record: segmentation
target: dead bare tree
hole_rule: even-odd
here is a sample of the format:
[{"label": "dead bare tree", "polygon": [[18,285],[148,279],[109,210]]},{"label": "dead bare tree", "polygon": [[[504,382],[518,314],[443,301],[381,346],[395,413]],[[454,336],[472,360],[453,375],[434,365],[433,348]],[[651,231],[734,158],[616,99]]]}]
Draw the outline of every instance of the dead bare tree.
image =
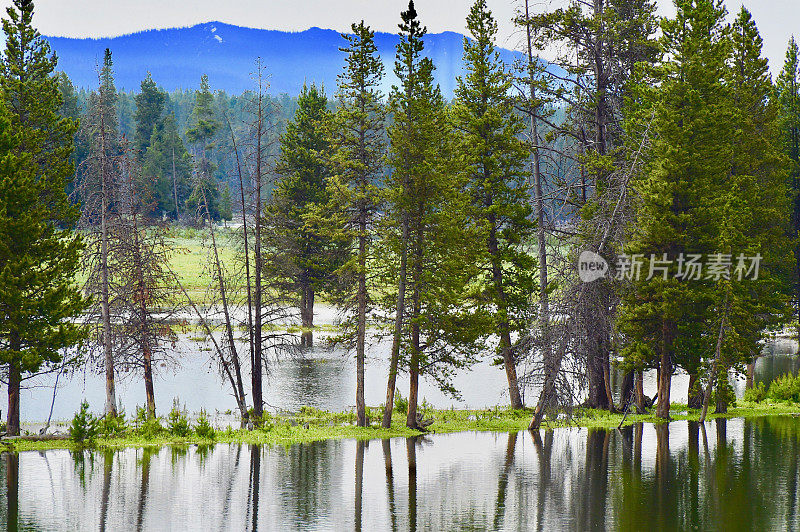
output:
[{"label": "dead bare tree", "polygon": [[119,240],[116,235],[118,216],[116,208],[121,172],[121,151],[119,145],[116,116],[116,91],[113,80],[111,53],[107,48],[102,68],[98,68],[99,90],[90,95],[87,116],[83,122],[81,134],[89,143],[90,153],[77,169],[78,183],[75,192],[82,205],[82,214],[79,226],[85,236],[86,248],[83,257],[83,268],[88,277],[83,290],[97,300],[98,306],[86,317],[90,323],[97,324],[99,313],[99,327],[94,327],[95,344],[101,346],[103,354],[101,362],[94,355],[88,359],[104,371],[106,379],[106,394],[105,413],[111,415],[117,414],[115,386],[113,315],[112,286],[115,281],[109,265],[110,256],[115,252]]},{"label": "dead bare tree", "polygon": [[126,370],[142,371],[144,379],[148,417],[156,417],[154,381],[154,367],[176,362],[175,349],[178,338],[176,329],[186,323],[178,317],[184,309],[177,277],[170,267],[170,260],[176,250],[167,237],[167,226],[146,216],[151,207],[135,157],[122,139],[122,178],[120,199],[118,204],[119,220],[117,228],[118,250],[111,257],[111,265],[118,279],[114,296],[121,320],[116,328],[115,350],[119,368]]}]

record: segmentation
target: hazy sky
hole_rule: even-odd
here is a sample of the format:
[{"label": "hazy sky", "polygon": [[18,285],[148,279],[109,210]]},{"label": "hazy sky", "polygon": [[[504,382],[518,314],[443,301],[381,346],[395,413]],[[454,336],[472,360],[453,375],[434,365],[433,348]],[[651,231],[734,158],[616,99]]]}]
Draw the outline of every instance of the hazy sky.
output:
[{"label": "hazy sky", "polygon": [[[203,22],[216,21],[257,28],[290,30],[302,30],[312,26],[345,31],[353,21],[363,19],[376,30],[395,32],[400,12],[408,4],[403,0],[107,0],[37,0],[35,24],[46,35],[94,37],[119,35],[145,29],[185,26]],[[765,43],[765,51],[774,73],[780,69],[788,39],[793,32],[800,33],[800,2],[796,0],[727,0],[728,11],[735,13],[743,3],[753,13]],[[465,33],[465,18],[472,0],[416,0],[416,6],[422,20],[431,32],[452,31]],[[520,42],[510,21],[519,0],[487,0],[500,24],[500,42],[504,47],[513,48]],[[532,0],[533,10],[543,10],[547,5],[563,5],[567,0]],[[657,0],[662,15],[674,14],[671,0]],[[0,6],[6,7],[12,0],[0,0]]]}]

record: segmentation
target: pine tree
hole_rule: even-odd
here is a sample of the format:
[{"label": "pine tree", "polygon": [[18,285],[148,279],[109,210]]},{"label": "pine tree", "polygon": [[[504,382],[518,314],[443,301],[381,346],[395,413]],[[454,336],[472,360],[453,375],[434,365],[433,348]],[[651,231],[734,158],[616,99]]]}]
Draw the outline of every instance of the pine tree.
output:
[{"label": "pine tree", "polygon": [[352,316],[342,323],[345,331],[340,339],[355,345],[357,365],[356,406],[358,427],[367,425],[364,391],[364,375],[367,323],[373,303],[370,296],[370,289],[375,287],[375,276],[370,274],[375,261],[374,248],[376,216],[381,206],[380,187],[384,172],[386,112],[379,87],[384,71],[374,40],[374,32],[363,21],[352,25],[352,35],[342,34],[349,46],[339,49],[347,54],[346,65],[338,80],[338,105],[331,126],[332,172],[328,184],[330,223],[338,233],[335,237],[354,244],[348,258],[336,273],[341,283],[335,293],[336,302]]},{"label": "pine tree", "polygon": [[516,364],[512,336],[524,335],[528,328],[528,298],[534,287],[534,261],[524,247],[533,235],[529,198],[531,193],[525,170],[528,155],[526,146],[520,137],[525,125],[516,113],[510,93],[511,80],[495,49],[494,41],[498,25],[485,5],[485,0],[476,0],[466,21],[473,40],[464,40],[464,56],[468,75],[458,78],[452,117],[460,141],[457,149],[462,158],[468,178],[474,213],[484,234],[480,296],[491,316],[490,330],[501,338],[497,351],[505,368],[512,408],[523,408],[517,379]]},{"label": "pine tree", "polygon": [[[659,78],[642,102],[646,109],[642,116],[652,116],[653,140],[647,171],[633,182],[640,199],[634,232],[627,248],[628,254],[643,256],[642,276],[633,279],[633,289],[624,300],[622,327],[629,341],[625,356],[630,360],[644,358],[659,369],[657,417],[669,419],[671,374],[675,365],[692,366],[707,347],[703,333],[714,301],[714,282],[704,277],[699,279],[689,278],[681,260],[695,254],[706,258],[719,251],[719,222],[723,217],[726,201],[723,192],[731,171],[733,122],[730,89],[726,82],[729,40],[724,22],[725,10],[717,0],[679,1],[676,18],[662,22],[664,53],[671,59],[660,71]],[[669,275],[647,279],[652,257],[671,261]]]},{"label": "pine tree", "polygon": [[174,114],[168,114],[155,128],[152,133],[149,145],[142,161],[142,177],[148,182],[147,187],[151,190],[152,196],[150,200],[153,214],[168,213],[177,220],[183,211],[182,207],[186,202],[192,191],[191,179],[192,165],[191,158],[178,132]]},{"label": "pine tree", "polygon": [[266,216],[266,223],[271,229],[267,237],[268,247],[276,259],[265,265],[273,278],[283,280],[284,290],[298,295],[301,325],[305,330],[304,341],[309,342],[311,338],[309,329],[313,328],[313,307],[316,294],[328,286],[332,274],[341,263],[341,247],[325,235],[318,222],[310,214],[328,202],[327,181],[330,175],[328,163],[330,144],[326,133],[331,116],[327,109],[327,98],[321,88],[304,86],[298,98],[298,107],[293,121],[288,124],[280,140],[280,155],[275,169],[280,177],[274,188]]},{"label": "pine tree", "polygon": [[0,67],[0,214],[0,362],[6,366],[8,379],[7,434],[18,435],[20,428],[20,384],[25,374],[39,371],[43,365],[59,363],[64,355],[62,350],[75,346],[86,335],[73,321],[87,306],[74,283],[82,244],[80,238],[70,231],[78,212],[70,205],[65,191],[73,173],[71,157],[76,123],[58,115],[62,103],[57,78],[53,76],[56,60],[47,43],[32,26],[33,4],[30,0],[16,0],[2,21],[6,42]]},{"label": "pine tree", "polygon": [[214,176],[216,168],[211,158],[211,153],[215,146],[213,141],[221,125],[214,109],[214,97],[210,90],[207,75],[202,75],[200,88],[195,95],[195,102],[190,118],[191,128],[186,131],[186,139],[194,145],[195,173],[192,193],[186,203],[187,210],[194,212],[195,216],[203,220],[219,220],[219,201],[220,193],[218,185]]},{"label": "pine tree", "polygon": [[136,106],[135,116],[136,126],[133,144],[140,157],[144,155],[149,147],[154,130],[160,123],[162,119],[167,99],[166,93],[157,86],[149,71],[147,77],[141,82],[140,91],[134,98]]},{"label": "pine tree", "polygon": [[[783,151],[789,158],[792,164],[789,179],[789,187],[792,194],[791,217],[792,233],[796,239],[800,234],[800,52],[793,36],[789,42],[784,65],[776,81],[776,87],[777,99],[780,110],[780,129],[783,142]],[[800,243],[798,243],[795,252],[795,286],[794,303],[797,309],[798,320],[800,324]]]},{"label": "pine tree", "polygon": [[392,88],[389,105],[395,119],[389,131],[392,175],[388,182],[389,209],[386,219],[386,257],[397,257],[399,264],[391,263],[389,271],[396,274],[396,316],[387,404],[393,395],[394,375],[398,366],[401,345],[406,355],[410,378],[409,404],[406,423],[409,428],[423,428],[417,413],[420,374],[424,373],[446,391],[456,393],[450,382],[453,372],[472,363],[477,352],[476,343],[479,328],[474,319],[474,309],[467,300],[467,283],[476,276],[475,229],[466,216],[469,199],[465,191],[465,179],[454,167],[454,142],[440,88],[433,81],[434,66],[430,59],[422,56],[425,28],[421,26],[412,0],[401,15],[400,34],[395,69],[400,84]]},{"label": "pine tree", "polygon": [[[730,91],[734,129],[731,139],[733,157],[729,174],[720,194],[724,202],[719,219],[717,250],[732,257],[728,275],[718,280],[714,289],[713,324],[718,325],[717,346],[706,362],[710,366],[701,419],[704,419],[712,389],[716,383],[718,414],[727,410],[727,378],[716,379],[718,375],[727,375],[727,369],[750,363],[760,350],[760,343],[767,331],[776,329],[788,321],[792,271],[787,265],[791,264],[791,246],[789,238],[787,175],[788,162],[781,154],[777,107],[771,99],[773,91],[766,58],[761,57],[762,40],[751,14],[742,7],[732,26],[730,59],[726,80]],[[736,268],[751,266],[752,257],[760,257],[757,278],[736,274]],[[746,264],[740,264],[739,255]]]}]

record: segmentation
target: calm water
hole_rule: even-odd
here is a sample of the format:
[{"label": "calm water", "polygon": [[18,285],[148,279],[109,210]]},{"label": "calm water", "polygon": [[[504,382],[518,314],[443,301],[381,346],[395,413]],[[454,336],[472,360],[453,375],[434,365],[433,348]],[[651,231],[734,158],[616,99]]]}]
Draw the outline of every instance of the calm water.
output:
[{"label": "calm water", "polygon": [[498,530],[611,529],[634,530],[779,530],[800,528],[798,489],[800,446],[800,417],[777,416],[750,420],[717,421],[704,424],[677,422],[660,426],[635,426],[622,431],[589,431],[585,429],[563,429],[531,434],[464,433],[382,441],[328,441],[282,448],[230,445],[72,454],[68,451],[27,452],[3,455],[0,464],[2,511],[0,518],[14,529],[47,530]]},{"label": "calm water", "polygon": [[[273,411],[295,411],[306,405],[339,412],[354,407],[355,387],[355,359],[343,349],[326,349],[325,334],[316,333],[314,347],[292,357],[270,358],[264,391],[267,408]],[[211,413],[237,409],[228,384],[223,381],[210,352],[211,344],[184,335],[175,347],[177,367],[155,366],[155,390],[158,414],[165,414],[172,406],[173,399],[177,398],[191,412],[198,412],[201,408]],[[476,365],[455,375],[454,386],[463,393],[460,400],[443,394],[434,384],[422,379],[420,396],[437,408],[485,408],[509,403],[504,369],[490,364],[491,357],[486,357]],[[53,412],[53,420],[69,421],[85,398],[95,412],[101,411],[105,401],[105,376],[80,373],[60,376]],[[779,339],[768,344],[756,366],[756,381],[770,382],[774,377],[787,372],[797,373],[800,366],[797,341]],[[367,405],[381,405],[384,401],[391,343],[387,340],[370,345],[367,355],[365,393]],[[44,422],[48,417],[53,397],[54,374],[24,383],[29,387],[21,393],[21,415],[24,422]],[[136,405],[145,405],[144,385],[140,374],[120,373],[117,378],[117,397],[129,415],[134,413]],[[673,377],[671,397],[674,402],[686,402],[689,376],[678,374]],[[318,304],[315,308],[315,323],[334,326],[338,318],[334,308]],[[651,396],[656,392],[655,370],[645,375],[645,393]],[[400,373],[397,387],[404,396],[408,394],[408,378]],[[738,396],[744,392],[744,382],[743,377],[733,384]],[[524,398],[530,404],[537,396],[537,390],[526,390]],[[219,416],[217,424],[221,426],[231,421],[225,416]],[[517,373],[524,375],[526,368],[523,362]],[[612,375],[615,382],[622,378],[615,370]],[[7,392],[4,385],[0,385],[0,395],[5,396]],[[241,352],[246,352],[246,346],[240,345]],[[249,391],[249,382],[245,381],[245,388]]]},{"label": "calm water", "polygon": [[[332,411],[346,410],[354,405],[355,387],[355,362],[342,350],[325,349],[321,336],[317,335],[315,347],[304,352],[302,356],[272,360],[265,387],[265,400],[270,410],[295,411],[305,404]],[[185,338],[177,345],[182,354],[180,367],[176,369],[157,367],[155,387],[157,405],[159,414],[168,413],[174,398],[179,398],[191,413],[203,408],[208,412],[235,410],[236,406],[227,383],[222,381],[203,344]],[[487,358],[469,370],[459,372],[454,379],[455,387],[463,392],[460,401],[443,394],[431,383],[421,380],[421,397],[439,408],[490,407],[508,402],[507,385],[503,368],[491,365]],[[70,420],[82,401],[86,397],[94,411],[101,411],[104,403],[104,377],[81,374],[70,377],[61,376],[53,414],[53,420]],[[768,346],[756,365],[756,381],[768,383],[776,376],[789,372],[796,373],[800,367],[796,341],[779,341]],[[390,342],[383,342],[372,346],[366,366],[366,400],[368,405],[378,405],[384,402]],[[22,391],[22,421],[39,422],[47,419],[52,400],[54,376],[36,381],[37,386]],[[136,405],[145,404],[144,387],[140,376],[122,373],[117,382],[118,399],[129,414],[133,414]],[[678,374],[673,377],[671,397],[674,402],[686,402],[689,376]],[[645,377],[645,392],[652,397],[656,391],[655,371],[650,371]],[[397,387],[405,397],[408,393],[408,381],[406,375],[400,374]],[[733,383],[738,395],[744,391],[744,378]],[[537,396],[529,390],[526,395],[529,403]],[[0,386],[0,395],[6,395],[5,386]],[[614,381],[621,377],[614,371]]]}]

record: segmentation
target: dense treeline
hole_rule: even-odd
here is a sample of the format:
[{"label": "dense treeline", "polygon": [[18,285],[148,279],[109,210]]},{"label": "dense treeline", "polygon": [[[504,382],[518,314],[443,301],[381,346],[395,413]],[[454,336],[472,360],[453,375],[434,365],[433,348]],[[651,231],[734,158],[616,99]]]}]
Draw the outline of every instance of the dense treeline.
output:
[{"label": "dense treeline", "polygon": [[[466,68],[451,102],[444,101],[424,46],[425,29],[411,1],[401,15],[394,71],[399,81],[387,95],[378,90],[385,73],[370,28],[361,20],[343,39],[344,66],[335,90],[309,83],[297,97],[268,95],[268,67],[257,62],[253,90],[234,97],[213,89],[213,81],[203,76],[196,91],[165,93],[148,74],[137,94],[117,92],[113,77],[113,51],[107,49],[95,91],[76,91],[32,25],[33,2],[16,0],[3,24],[8,39],[2,64],[0,132],[0,246],[12,246],[0,256],[0,355],[9,387],[8,431],[19,431],[19,379],[85,361],[106,376],[106,415],[118,415],[113,381],[121,367],[143,372],[149,417],[157,416],[152,370],[172,355],[176,327],[193,315],[213,346],[213,355],[237,402],[243,424],[260,424],[264,410],[262,377],[271,357],[312,345],[314,302],[321,294],[343,312],[338,341],[356,353],[356,423],[369,425],[364,395],[365,361],[369,345],[384,334],[392,339],[383,426],[391,426],[398,372],[410,374],[406,425],[423,431],[430,422],[417,411],[419,378],[428,378],[456,397],[452,375],[488,355],[506,372],[511,408],[522,409],[525,388],[539,394],[530,428],[538,428],[545,415],[577,406],[643,412],[657,402],[657,416],[669,419],[671,375],[679,369],[690,374],[689,407],[724,411],[732,400],[728,372],[751,372],[765,334],[789,324],[800,288],[798,169],[800,162],[800,63],[793,39],[777,83],[772,82],[755,22],[744,7],[729,24],[723,0],[677,0],[675,19],[658,19],[652,0],[598,0],[535,14],[522,2],[515,21],[526,40],[517,65],[503,64],[495,47],[497,24],[484,0],[476,0],[468,16],[464,53]],[[171,270],[167,223],[194,224],[207,234],[210,305],[200,309]],[[644,397],[643,371],[658,371],[658,396]],[[214,221],[233,220],[235,240],[221,242]],[[613,390],[610,373],[615,365],[625,373],[620,391]],[[553,46],[558,52],[550,67],[537,56]],[[33,330],[22,323],[33,315],[48,325]],[[11,238],[25,220],[27,240]],[[234,248],[234,260],[222,260],[220,250]],[[295,323],[303,329],[299,338],[286,328]],[[75,288],[79,268],[84,286]]]}]

